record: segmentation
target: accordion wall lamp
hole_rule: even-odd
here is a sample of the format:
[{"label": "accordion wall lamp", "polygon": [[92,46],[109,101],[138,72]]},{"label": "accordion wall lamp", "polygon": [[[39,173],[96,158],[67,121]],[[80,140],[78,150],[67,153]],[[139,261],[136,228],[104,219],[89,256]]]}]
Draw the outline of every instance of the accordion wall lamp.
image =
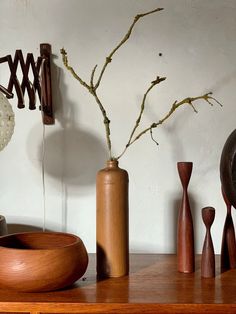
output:
[{"label": "accordion wall lamp", "polygon": [[[10,54],[4,57],[0,57],[0,64],[8,64],[10,72],[10,76],[7,87],[0,85],[0,92],[5,95],[5,97],[9,99],[14,97],[13,90],[14,88],[17,99],[17,107],[21,109],[25,108],[25,102],[24,97],[27,92],[28,96],[29,102],[28,108],[31,110],[36,110],[36,93],[40,101],[39,109],[42,111],[43,124],[48,125],[54,124],[54,118],[52,102],[51,75],[50,65],[51,49],[51,45],[43,43],[40,46],[40,56],[35,60],[33,53],[27,53],[25,60],[21,50],[15,50],[14,60]],[[5,106],[8,101],[3,99],[4,95],[2,95],[0,102]],[[21,71],[21,83],[17,76]],[[30,75],[32,73],[33,80],[30,80]],[[0,122],[2,117],[0,116]]]}]

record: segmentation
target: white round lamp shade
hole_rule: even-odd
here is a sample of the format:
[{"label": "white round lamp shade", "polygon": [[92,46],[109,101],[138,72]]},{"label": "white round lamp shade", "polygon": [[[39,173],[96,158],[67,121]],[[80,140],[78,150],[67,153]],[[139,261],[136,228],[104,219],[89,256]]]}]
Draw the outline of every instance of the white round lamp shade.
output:
[{"label": "white round lamp shade", "polygon": [[6,145],[7,145],[11,138],[13,133],[15,124],[14,113],[12,109],[11,105],[6,97],[0,92],[0,151],[3,150]]}]

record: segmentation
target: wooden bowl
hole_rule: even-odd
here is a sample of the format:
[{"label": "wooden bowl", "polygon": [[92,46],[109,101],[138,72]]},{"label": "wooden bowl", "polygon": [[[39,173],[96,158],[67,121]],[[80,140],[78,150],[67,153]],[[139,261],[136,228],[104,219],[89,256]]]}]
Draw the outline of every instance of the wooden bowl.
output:
[{"label": "wooden bowl", "polygon": [[74,235],[66,233],[42,232],[31,232],[27,233],[18,233],[0,237],[0,289],[13,289],[18,291],[33,292],[51,291],[63,288],[71,285],[85,273],[88,263],[88,257],[86,249],[81,239]]}]

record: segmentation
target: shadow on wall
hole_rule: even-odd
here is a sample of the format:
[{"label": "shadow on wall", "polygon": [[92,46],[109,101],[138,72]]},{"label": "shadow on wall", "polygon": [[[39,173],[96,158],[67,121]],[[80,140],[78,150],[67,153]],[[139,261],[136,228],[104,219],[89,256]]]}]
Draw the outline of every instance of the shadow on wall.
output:
[{"label": "shadow on wall", "polygon": [[8,234],[16,233],[27,232],[42,232],[43,230],[43,229],[37,226],[23,224],[19,224],[9,223],[8,225],[7,223]]},{"label": "shadow on wall", "polygon": [[[88,187],[95,184],[96,172],[103,167],[107,154],[104,145],[99,138],[92,134],[85,131],[77,126],[78,122],[74,120],[79,108],[80,104],[73,103],[67,96],[67,90],[63,79],[64,75],[63,70],[53,64],[52,69],[52,79],[53,101],[56,121],[61,125],[61,129],[54,131],[53,126],[46,127],[44,149],[45,149],[44,166],[45,173],[63,183],[67,186],[72,185],[79,186],[75,193],[84,192],[79,187]],[[42,126],[39,125],[32,129],[29,134],[27,146],[28,155],[30,155],[30,160],[34,163],[37,158],[37,168],[41,169],[43,142],[37,147],[36,158],[33,157],[31,151],[35,144],[35,138],[42,133]]]},{"label": "shadow on wall", "polygon": [[[101,166],[103,166],[105,158],[101,144],[97,138],[90,134],[80,129],[72,128],[65,128],[65,129],[54,132],[45,138],[45,172],[49,175],[60,180],[62,177],[68,185],[74,185],[87,186],[95,184],[96,173]],[[38,150],[38,154],[41,154],[43,144],[42,143]]]}]

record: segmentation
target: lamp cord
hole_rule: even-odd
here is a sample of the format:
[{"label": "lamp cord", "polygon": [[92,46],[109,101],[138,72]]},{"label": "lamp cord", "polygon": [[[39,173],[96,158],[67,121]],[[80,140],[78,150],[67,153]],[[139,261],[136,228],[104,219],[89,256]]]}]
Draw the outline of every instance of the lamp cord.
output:
[{"label": "lamp cord", "polygon": [[46,199],[45,182],[45,126],[43,123],[43,133],[42,150],[42,176],[43,194],[43,232],[45,231],[46,225]]},{"label": "lamp cord", "polygon": [[[42,142],[42,150],[41,155],[42,153],[41,159],[42,165],[41,163],[42,181],[43,199],[43,232],[45,232],[46,226],[46,198],[45,179],[45,124],[43,123]],[[43,69],[45,61],[45,59],[43,59],[42,62],[40,69],[40,75],[39,77],[41,81]],[[42,101],[43,97],[42,94],[43,94],[41,90],[41,97],[40,102],[42,105]],[[41,111],[42,117],[43,119],[43,110],[41,107]]]}]

